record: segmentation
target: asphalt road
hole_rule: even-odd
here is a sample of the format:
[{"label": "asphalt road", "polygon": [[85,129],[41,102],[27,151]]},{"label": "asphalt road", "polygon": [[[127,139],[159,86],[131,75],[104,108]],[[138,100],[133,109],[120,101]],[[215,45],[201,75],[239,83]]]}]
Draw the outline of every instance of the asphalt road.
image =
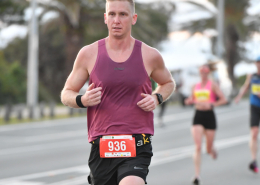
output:
[{"label": "asphalt road", "polygon": [[[86,185],[89,171],[87,164],[90,149],[90,145],[87,140],[87,128],[86,117],[68,119],[16,125],[4,126],[0,127],[0,185]],[[215,144],[219,154],[219,158],[215,161],[209,156],[205,154],[205,146],[203,152],[201,177],[203,185],[260,185],[260,174],[254,174],[248,170],[248,165],[250,161],[250,154],[248,145],[249,137],[249,107],[248,102],[244,101],[237,105],[224,106],[216,109],[218,124],[218,129]],[[164,118],[165,126],[161,128],[158,124],[157,118],[158,108],[155,112],[155,135],[153,138],[153,147],[154,155],[147,180],[149,185],[190,185],[194,172],[194,168],[191,156],[194,150],[193,143],[190,132],[190,126],[194,111],[191,107],[187,108],[183,108],[176,106],[168,106]],[[258,158],[260,162],[260,154]]]}]

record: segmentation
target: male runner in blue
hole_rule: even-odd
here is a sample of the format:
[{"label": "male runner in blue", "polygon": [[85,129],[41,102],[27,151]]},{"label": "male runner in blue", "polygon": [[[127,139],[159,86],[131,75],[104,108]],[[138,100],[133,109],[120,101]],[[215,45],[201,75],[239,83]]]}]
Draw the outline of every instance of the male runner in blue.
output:
[{"label": "male runner in blue", "polygon": [[235,99],[235,102],[238,103],[243,96],[247,91],[250,87],[250,106],[251,104],[250,111],[250,120],[251,134],[250,145],[251,153],[253,161],[250,163],[249,167],[253,172],[258,173],[258,168],[256,159],[257,157],[257,143],[259,130],[260,116],[260,55],[256,60],[257,73],[248,75],[244,84],[241,88],[239,93]]}]

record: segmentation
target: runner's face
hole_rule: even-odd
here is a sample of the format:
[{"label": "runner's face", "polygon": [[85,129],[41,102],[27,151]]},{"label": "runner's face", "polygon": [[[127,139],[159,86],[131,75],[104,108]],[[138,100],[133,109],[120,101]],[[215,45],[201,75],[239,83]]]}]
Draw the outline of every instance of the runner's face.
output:
[{"label": "runner's face", "polygon": [[200,67],[200,74],[202,78],[207,78],[210,71],[209,67],[205,66],[201,66],[203,67]]},{"label": "runner's face", "polygon": [[117,37],[123,37],[128,33],[132,34],[131,33],[131,26],[135,24],[137,19],[137,14],[134,14],[130,3],[126,1],[110,1],[112,2],[107,2],[106,8],[106,12],[104,15],[105,19],[105,23],[107,24],[110,36],[111,35]]}]

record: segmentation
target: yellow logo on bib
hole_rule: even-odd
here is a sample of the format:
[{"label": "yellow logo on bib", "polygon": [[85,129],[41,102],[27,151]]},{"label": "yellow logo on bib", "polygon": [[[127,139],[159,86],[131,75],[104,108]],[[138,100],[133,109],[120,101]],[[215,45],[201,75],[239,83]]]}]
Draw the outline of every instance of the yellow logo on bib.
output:
[{"label": "yellow logo on bib", "polygon": [[260,94],[260,84],[252,84],[251,87],[252,93],[255,94]]},{"label": "yellow logo on bib", "polygon": [[210,100],[210,94],[209,90],[196,90],[194,94],[195,94],[195,97],[196,101],[201,102],[206,102]]}]

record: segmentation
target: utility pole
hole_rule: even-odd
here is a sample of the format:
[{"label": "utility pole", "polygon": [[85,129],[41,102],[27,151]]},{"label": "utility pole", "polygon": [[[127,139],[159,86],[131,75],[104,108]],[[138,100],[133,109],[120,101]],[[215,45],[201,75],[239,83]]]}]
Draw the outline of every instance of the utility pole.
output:
[{"label": "utility pole", "polygon": [[218,0],[218,6],[217,23],[217,31],[218,33],[216,47],[216,55],[221,59],[223,58],[224,48],[223,40],[224,28],[224,12],[225,0]]},{"label": "utility pole", "polygon": [[38,47],[39,43],[38,32],[38,20],[36,15],[37,1],[38,0],[31,0],[30,4],[32,10],[32,14],[29,26],[29,36],[28,57],[27,78],[27,106],[29,107],[30,111],[30,117],[33,118],[38,118],[37,108],[38,102]]}]

